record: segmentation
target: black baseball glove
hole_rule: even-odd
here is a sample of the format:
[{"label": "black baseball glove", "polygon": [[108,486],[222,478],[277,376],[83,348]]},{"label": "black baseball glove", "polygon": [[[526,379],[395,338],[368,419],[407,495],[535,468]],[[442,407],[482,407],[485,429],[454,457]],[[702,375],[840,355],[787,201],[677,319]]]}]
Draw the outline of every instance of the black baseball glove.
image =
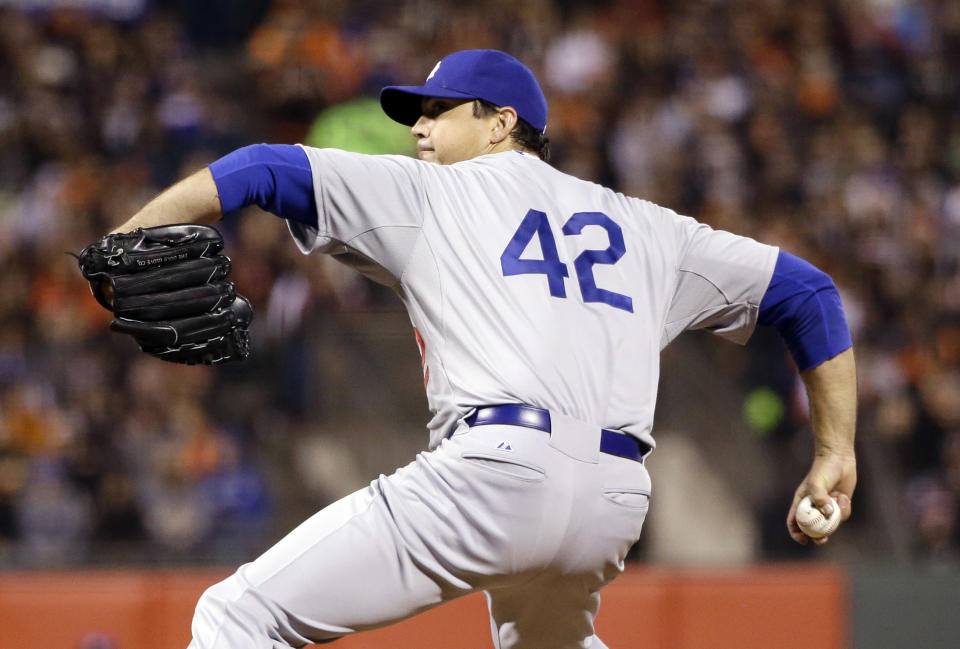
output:
[{"label": "black baseball glove", "polygon": [[78,257],[81,272],[89,282],[94,296],[103,306],[115,314],[110,329],[134,336],[143,351],[168,361],[190,364],[215,364],[246,358],[249,354],[249,327],[254,313],[249,301],[236,293],[233,283],[225,280],[231,269],[230,258],[218,253],[223,249],[223,239],[217,230],[207,226],[182,224],[141,229],[126,233],[109,235],[85,248]]}]

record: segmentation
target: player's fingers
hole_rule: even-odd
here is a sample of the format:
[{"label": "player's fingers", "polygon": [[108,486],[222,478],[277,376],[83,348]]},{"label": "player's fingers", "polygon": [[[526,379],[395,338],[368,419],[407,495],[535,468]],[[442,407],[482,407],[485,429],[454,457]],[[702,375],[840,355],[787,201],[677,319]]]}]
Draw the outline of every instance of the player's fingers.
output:
[{"label": "player's fingers", "polygon": [[852,503],[851,499],[847,494],[840,492],[832,492],[831,495],[837,502],[841,511],[841,521],[845,521],[848,520],[852,512]]},{"label": "player's fingers", "polygon": [[810,494],[811,499],[816,507],[828,518],[833,514],[834,505],[830,495],[823,487],[815,485],[811,485]]},{"label": "player's fingers", "polygon": [[817,545],[823,545],[827,543],[829,539],[829,536],[825,536],[815,539],[810,539]]},{"label": "player's fingers", "polygon": [[797,502],[795,501],[790,510],[786,521],[788,532],[793,539],[800,544],[805,545],[809,542],[809,538],[801,531],[796,521],[796,516]]}]

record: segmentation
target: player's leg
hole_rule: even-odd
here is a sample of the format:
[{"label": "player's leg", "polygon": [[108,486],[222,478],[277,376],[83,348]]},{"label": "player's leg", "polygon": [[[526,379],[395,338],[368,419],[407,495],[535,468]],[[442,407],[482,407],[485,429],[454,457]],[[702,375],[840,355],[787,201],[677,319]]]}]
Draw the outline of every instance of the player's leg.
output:
[{"label": "player's leg", "polygon": [[545,437],[540,431],[521,430],[512,437],[516,449],[506,458],[488,462],[469,439],[449,440],[436,452],[421,454],[414,462],[314,515],[254,562],[241,567],[233,576],[209,589],[200,600],[194,620],[192,649],[270,649],[327,641],[352,632],[375,628],[410,616],[448,600],[501,582],[531,563],[542,563],[541,552],[554,553],[564,526],[549,515],[550,492],[544,488],[544,472],[526,459],[524,438],[535,438],[541,446]]},{"label": "player's leg", "polygon": [[580,589],[573,587],[569,578],[552,575],[542,577],[520,587],[490,590],[486,592],[490,614],[492,637],[496,649],[607,649],[595,634],[593,623],[600,603],[599,593],[584,593]]},{"label": "player's leg", "polygon": [[570,467],[578,474],[577,498],[564,544],[549,569],[530,581],[520,585],[488,589],[487,593],[494,643],[497,649],[606,649],[606,645],[595,635],[593,623],[600,604],[600,590],[622,572],[626,553],[639,536],[648,507],[650,483],[646,469],[639,463],[612,456],[602,455],[599,464],[588,467],[578,466],[573,460]]},{"label": "player's leg", "polygon": [[352,494],[312,516],[255,561],[240,568],[234,575],[207,590],[198,603],[192,626],[193,640],[189,649],[272,649],[327,641],[367,627],[402,618],[442,600],[441,587],[417,569],[411,557],[396,540],[396,530],[376,481],[371,487]]}]

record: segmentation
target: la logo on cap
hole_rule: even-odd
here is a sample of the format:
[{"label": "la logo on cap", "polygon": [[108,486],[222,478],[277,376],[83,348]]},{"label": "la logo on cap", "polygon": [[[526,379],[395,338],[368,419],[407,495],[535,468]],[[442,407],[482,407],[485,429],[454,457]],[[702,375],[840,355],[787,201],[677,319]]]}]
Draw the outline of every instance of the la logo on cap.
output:
[{"label": "la logo on cap", "polygon": [[436,73],[440,66],[442,62],[443,61],[438,61],[428,76],[426,80],[427,81],[429,81]]}]

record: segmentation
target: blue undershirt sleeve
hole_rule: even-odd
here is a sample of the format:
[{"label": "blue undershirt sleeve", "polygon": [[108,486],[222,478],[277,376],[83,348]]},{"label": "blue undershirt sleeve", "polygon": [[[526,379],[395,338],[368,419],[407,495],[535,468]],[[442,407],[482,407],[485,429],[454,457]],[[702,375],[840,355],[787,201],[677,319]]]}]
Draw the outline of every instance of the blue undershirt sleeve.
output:
[{"label": "blue undershirt sleeve", "polygon": [[852,341],[843,310],[839,294],[831,278],[825,273],[804,260],[780,251],[771,281],[759,307],[758,324],[774,327],[780,333],[800,371],[810,369],[852,347]]},{"label": "blue undershirt sleeve", "polygon": [[316,227],[317,215],[312,174],[307,156],[301,147],[293,145],[279,145],[257,144],[240,148],[210,164],[209,168],[217,186],[223,213],[227,214],[253,204],[282,218]]}]

